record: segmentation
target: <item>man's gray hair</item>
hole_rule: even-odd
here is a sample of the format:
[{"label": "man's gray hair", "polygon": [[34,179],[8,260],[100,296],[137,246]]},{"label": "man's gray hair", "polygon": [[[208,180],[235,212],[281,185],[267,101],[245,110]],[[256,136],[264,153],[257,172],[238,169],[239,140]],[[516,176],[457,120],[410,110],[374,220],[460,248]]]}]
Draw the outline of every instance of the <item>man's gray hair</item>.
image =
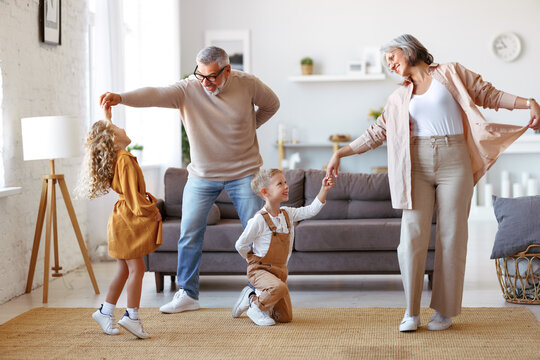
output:
[{"label": "man's gray hair", "polygon": [[209,46],[199,51],[196,58],[196,62],[199,63],[199,62],[206,65],[217,63],[220,68],[225,66],[229,64],[229,57],[225,50],[215,46]]},{"label": "man's gray hair", "polygon": [[[389,53],[397,49],[401,49],[409,65],[414,66],[420,61],[422,61],[429,65],[429,64],[433,63],[433,57],[423,45],[413,36],[409,34],[404,34],[395,38],[386,44],[382,46],[381,51],[384,54]],[[384,66],[388,66],[385,55],[383,58]]]}]

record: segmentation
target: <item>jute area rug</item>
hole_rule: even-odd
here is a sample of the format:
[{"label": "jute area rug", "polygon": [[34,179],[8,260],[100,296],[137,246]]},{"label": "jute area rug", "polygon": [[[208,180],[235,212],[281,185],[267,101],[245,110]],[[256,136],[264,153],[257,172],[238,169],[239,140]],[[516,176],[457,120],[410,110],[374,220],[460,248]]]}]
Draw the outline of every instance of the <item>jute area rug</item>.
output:
[{"label": "jute area rug", "polygon": [[[456,317],[451,328],[441,332],[428,331],[425,326],[433,311],[428,309],[421,309],[422,327],[415,333],[400,333],[397,328],[405,310],[396,308],[294,309],[294,322],[268,327],[255,326],[245,315],[237,319],[232,319],[230,309],[202,309],[198,311],[166,315],[153,308],[142,308],[141,313],[145,328],[152,338],[139,341],[121,327],[121,335],[106,336],[90,316],[95,309],[83,308],[37,308],[23,314],[0,326],[0,359],[242,359],[453,359],[540,359],[540,324],[526,308],[508,308],[466,308],[460,316]],[[118,309],[117,320],[123,313]]]}]

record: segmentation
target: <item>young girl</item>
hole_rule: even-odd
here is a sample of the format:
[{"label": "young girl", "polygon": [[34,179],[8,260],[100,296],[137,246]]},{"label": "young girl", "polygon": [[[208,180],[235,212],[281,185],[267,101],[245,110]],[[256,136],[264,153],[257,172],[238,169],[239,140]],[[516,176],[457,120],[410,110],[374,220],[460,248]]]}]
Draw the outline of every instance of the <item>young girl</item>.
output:
[{"label": "young girl", "polygon": [[92,316],[107,334],[116,335],[120,333],[115,323],[114,310],[118,299],[127,280],[127,311],[117,323],[139,338],[146,339],[150,336],[144,331],[139,314],[139,307],[143,277],[145,269],[143,256],[154,251],[162,242],[162,230],[161,215],[156,205],[156,199],[147,192],[142,172],[135,157],[123,149],[132,142],[124,130],[111,123],[111,107],[104,108],[105,120],[100,120],[93,124],[86,139],[86,168],[81,181],[81,188],[87,197],[92,199],[105,194],[111,189],[118,193],[119,197],[109,218],[108,227],[108,241],[109,255],[117,259],[117,271],[109,287],[105,302]]}]

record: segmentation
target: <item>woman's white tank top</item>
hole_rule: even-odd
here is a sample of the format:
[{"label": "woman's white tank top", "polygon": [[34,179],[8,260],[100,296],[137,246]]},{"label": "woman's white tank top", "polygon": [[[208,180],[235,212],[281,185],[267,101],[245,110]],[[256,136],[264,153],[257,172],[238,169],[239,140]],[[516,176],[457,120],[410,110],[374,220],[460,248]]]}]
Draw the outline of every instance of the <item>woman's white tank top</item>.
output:
[{"label": "woman's white tank top", "polygon": [[413,123],[413,136],[439,136],[463,134],[462,112],[460,107],[446,87],[436,80],[432,79],[431,84],[427,92],[421,95],[413,95],[410,101],[409,108],[409,113]]}]

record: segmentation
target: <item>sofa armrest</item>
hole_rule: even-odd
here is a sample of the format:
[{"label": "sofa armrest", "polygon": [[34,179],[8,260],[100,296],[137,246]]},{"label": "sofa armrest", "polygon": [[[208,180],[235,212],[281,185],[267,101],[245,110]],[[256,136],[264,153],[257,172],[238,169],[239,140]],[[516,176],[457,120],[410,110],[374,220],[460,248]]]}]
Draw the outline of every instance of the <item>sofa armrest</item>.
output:
[{"label": "sofa armrest", "polygon": [[160,199],[158,199],[156,205],[163,219],[167,218],[166,217],[165,209],[164,204],[164,200]]}]

